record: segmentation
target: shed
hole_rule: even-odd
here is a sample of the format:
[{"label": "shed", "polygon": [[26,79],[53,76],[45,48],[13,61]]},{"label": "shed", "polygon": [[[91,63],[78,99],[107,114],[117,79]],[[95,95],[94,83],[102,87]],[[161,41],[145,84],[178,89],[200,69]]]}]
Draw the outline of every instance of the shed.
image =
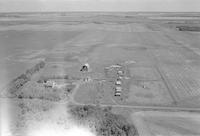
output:
[{"label": "shed", "polygon": [[88,63],[87,63],[83,65],[80,71],[85,72],[89,71],[90,66],[89,65]]},{"label": "shed", "polygon": [[116,86],[115,89],[116,92],[121,92],[122,91],[122,87],[120,86]]},{"label": "shed", "polygon": [[121,80],[118,80],[114,83],[117,85],[121,85],[122,84]]},{"label": "shed", "polygon": [[121,76],[125,73],[121,70],[120,70],[116,72],[118,73],[117,74]]},{"label": "shed", "polygon": [[121,93],[120,92],[116,92],[115,95],[116,96],[121,96]]}]

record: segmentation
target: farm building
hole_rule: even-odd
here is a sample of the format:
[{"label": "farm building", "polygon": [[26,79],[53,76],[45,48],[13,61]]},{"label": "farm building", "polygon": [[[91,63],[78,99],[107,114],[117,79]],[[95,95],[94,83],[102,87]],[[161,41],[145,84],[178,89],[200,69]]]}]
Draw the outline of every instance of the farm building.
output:
[{"label": "farm building", "polygon": [[121,76],[125,73],[121,70],[120,70],[116,72],[118,73],[117,74],[120,76]]},{"label": "farm building", "polygon": [[49,81],[44,81],[44,83],[43,83],[45,87],[48,87],[53,88],[55,86],[55,82],[51,80],[47,80]]},{"label": "farm building", "polygon": [[90,67],[88,63],[87,63],[83,65],[80,71],[84,72],[88,72]]},{"label": "farm building", "polygon": [[115,92],[115,96],[121,96],[121,93],[119,92]]},{"label": "farm building", "polygon": [[109,66],[112,68],[121,68],[122,66],[118,64],[114,65]]},{"label": "farm building", "polygon": [[58,82],[51,80],[47,80],[49,81],[46,81],[42,84],[46,87],[53,88],[59,88],[57,89],[65,87],[67,84],[68,83]]},{"label": "farm building", "polygon": [[120,86],[116,86],[115,89],[116,92],[122,92],[122,87]]},{"label": "farm building", "polygon": [[115,83],[117,85],[121,85],[122,84],[121,80],[118,79]]},{"label": "farm building", "polygon": [[121,96],[122,88],[121,86],[116,86],[115,89],[115,96]]}]

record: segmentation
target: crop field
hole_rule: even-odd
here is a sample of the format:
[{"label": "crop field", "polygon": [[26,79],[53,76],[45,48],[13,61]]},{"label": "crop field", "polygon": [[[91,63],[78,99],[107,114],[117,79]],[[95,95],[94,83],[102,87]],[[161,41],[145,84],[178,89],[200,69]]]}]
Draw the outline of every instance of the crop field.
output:
[{"label": "crop field", "polygon": [[80,103],[87,104],[108,104],[115,105],[115,101],[113,100],[112,100],[114,95],[113,88],[112,90],[111,86],[106,83],[101,82],[103,83],[96,82],[94,81],[95,82],[90,82],[82,84],[77,91],[74,97],[74,100]]},{"label": "crop field", "polygon": [[129,68],[130,77],[129,81],[127,85],[128,86],[128,90],[126,93],[127,98],[125,103],[129,105],[159,105],[166,106],[173,105],[174,100],[173,100],[165,83],[162,78],[162,76],[156,67],[150,66],[152,67],[138,66],[137,66],[133,64],[128,66]]},{"label": "crop field", "polygon": [[164,106],[170,105],[174,102],[173,101],[171,97],[168,92],[168,91],[163,82],[159,81],[143,81],[139,80],[141,81],[132,81],[130,84],[128,98],[126,101],[127,103],[131,105],[132,103],[134,106],[134,103],[140,105],[166,105]]},{"label": "crop field", "polygon": [[136,67],[132,66],[129,68],[130,74],[130,75],[133,79],[140,80],[160,80],[161,78],[159,74],[156,70],[156,69],[152,67],[148,67],[134,66]]},{"label": "crop field", "polygon": [[180,100],[181,103],[185,101],[183,100],[191,99],[192,101],[192,97],[196,97],[200,95],[199,89],[200,87],[199,76],[199,70],[194,67],[192,67],[185,65],[187,66],[172,66],[164,67],[162,68],[165,74],[167,79],[170,83],[173,89],[173,94],[175,97],[177,102],[179,102]]},{"label": "crop field", "polygon": [[152,111],[148,111],[146,112],[137,112],[132,114],[133,121],[137,127],[139,132],[139,135],[148,136],[153,136],[160,135],[164,136],[173,135],[180,135],[180,136],[184,135],[191,136],[195,136],[200,135],[200,132],[198,128],[200,127],[200,120],[199,114],[194,113],[182,112],[166,112]]}]

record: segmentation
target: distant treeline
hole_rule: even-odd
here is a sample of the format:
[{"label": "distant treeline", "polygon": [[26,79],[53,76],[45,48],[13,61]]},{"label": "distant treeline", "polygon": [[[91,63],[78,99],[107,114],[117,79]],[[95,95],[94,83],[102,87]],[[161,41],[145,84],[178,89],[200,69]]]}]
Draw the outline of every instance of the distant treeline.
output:
[{"label": "distant treeline", "polygon": [[18,90],[19,89],[26,83],[31,80],[32,75],[39,71],[41,69],[45,67],[45,63],[46,62],[42,61],[36,64],[36,65],[29,69],[24,73],[17,77],[18,78],[13,79],[9,85],[9,92],[12,96],[15,95]]},{"label": "distant treeline", "polygon": [[200,27],[198,26],[176,26],[176,28],[180,31],[191,31],[200,32]]}]

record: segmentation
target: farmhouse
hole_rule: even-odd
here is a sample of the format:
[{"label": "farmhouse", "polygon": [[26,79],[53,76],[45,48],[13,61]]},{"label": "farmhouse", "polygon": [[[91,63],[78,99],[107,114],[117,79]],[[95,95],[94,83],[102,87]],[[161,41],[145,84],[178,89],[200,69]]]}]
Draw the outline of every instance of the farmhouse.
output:
[{"label": "farmhouse", "polygon": [[48,88],[48,87],[51,88],[59,88],[57,89],[62,88],[64,87],[69,84],[66,83],[53,81],[54,80],[47,80],[49,81],[45,81],[43,84],[44,86]]},{"label": "farmhouse", "polygon": [[53,87],[55,86],[55,82],[51,80],[47,80],[49,81],[44,81],[43,85],[46,87],[54,88]]}]

